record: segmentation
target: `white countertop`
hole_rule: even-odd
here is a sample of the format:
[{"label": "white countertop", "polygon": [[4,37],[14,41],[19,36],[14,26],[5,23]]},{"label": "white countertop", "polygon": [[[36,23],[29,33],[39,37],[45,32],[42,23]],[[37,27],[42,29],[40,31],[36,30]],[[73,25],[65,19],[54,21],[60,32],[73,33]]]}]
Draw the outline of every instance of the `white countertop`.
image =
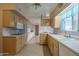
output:
[{"label": "white countertop", "polygon": [[57,40],[57,41],[65,46],[71,50],[74,54],[79,55],[79,40],[78,39],[70,38],[65,37],[61,35],[53,34],[48,33],[48,35],[49,35]]}]

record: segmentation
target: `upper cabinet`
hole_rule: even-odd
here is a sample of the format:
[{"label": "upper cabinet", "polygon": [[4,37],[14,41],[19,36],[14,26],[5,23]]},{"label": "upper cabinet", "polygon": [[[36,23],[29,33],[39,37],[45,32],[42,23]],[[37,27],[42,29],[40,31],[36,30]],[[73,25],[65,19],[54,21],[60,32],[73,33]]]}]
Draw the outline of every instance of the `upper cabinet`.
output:
[{"label": "upper cabinet", "polygon": [[21,14],[19,12],[15,10],[3,10],[3,27],[7,27],[19,29],[24,29],[25,25],[27,26],[28,22],[28,20]]},{"label": "upper cabinet", "polygon": [[50,26],[50,19],[42,19],[41,22],[41,26]]},{"label": "upper cabinet", "polygon": [[7,10],[3,10],[3,26],[8,27],[15,27],[15,14],[11,11]]}]

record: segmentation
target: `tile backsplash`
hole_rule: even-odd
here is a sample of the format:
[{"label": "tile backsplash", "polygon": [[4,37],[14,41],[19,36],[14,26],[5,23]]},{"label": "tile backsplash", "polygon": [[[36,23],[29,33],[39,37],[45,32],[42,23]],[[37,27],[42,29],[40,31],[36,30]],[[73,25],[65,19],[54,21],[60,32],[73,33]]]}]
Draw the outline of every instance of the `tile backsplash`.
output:
[{"label": "tile backsplash", "polygon": [[42,33],[41,32],[53,33],[53,28],[52,28],[49,26],[42,26],[42,28],[41,26],[39,30],[41,30],[38,32]]},{"label": "tile backsplash", "polygon": [[8,36],[12,33],[10,33],[10,29],[8,28],[3,28],[3,33],[2,31],[3,36]]}]

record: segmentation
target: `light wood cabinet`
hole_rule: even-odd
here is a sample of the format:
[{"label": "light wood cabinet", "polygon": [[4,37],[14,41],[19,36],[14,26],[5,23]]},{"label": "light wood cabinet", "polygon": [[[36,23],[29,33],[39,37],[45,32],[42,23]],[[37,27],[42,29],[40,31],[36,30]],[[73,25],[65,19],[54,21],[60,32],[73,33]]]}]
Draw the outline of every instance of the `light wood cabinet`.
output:
[{"label": "light wood cabinet", "polygon": [[16,50],[16,52],[19,52],[21,49],[22,43],[21,45],[22,40],[21,42],[21,37],[20,36],[22,35],[18,35],[16,38],[17,40],[16,44],[17,43],[16,47],[17,45]]},{"label": "light wood cabinet", "polygon": [[47,34],[40,34],[40,44],[47,44]]},{"label": "light wood cabinet", "polygon": [[54,45],[53,41],[51,37],[52,36],[48,36],[48,45],[51,55],[53,55]]},{"label": "light wood cabinet", "polygon": [[3,37],[3,55],[14,55],[16,52],[16,37]]},{"label": "light wood cabinet", "polygon": [[58,41],[55,40],[55,39],[48,35],[48,46],[50,51],[53,56],[58,56],[59,54],[59,45]]},{"label": "light wood cabinet", "polygon": [[17,38],[17,49],[16,47],[17,52],[18,52],[24,47],[27,40],[27,36],[24,34],[20,35],[18,35]]},{"label": "light wood cabinet", "polygon": [[[1,19],[0,29],[2,29],[3,26],[3,28],[7,28],[7,27],[11,29],[11,30],[14,29],[12,30],[17,29],[16,26],[18,22],[23,23],[21,24],[25,25],[26,28],[28,23],[29,25],[30,21],[27,20],[29,19],[27,19],[21,14],[13,8],[14,9],[10,8],[9,8],[8,7],[12,7],[10,5],[6,5],[8,6],[6,7],[4,4],[5,8],[4,7],[1,11],[3,13],[0,13],[1,15],[0,19]],[[2,40],[0,40],[1,43],[0,44],[4,44],[3,45],[3,52],[4,54],[2,55],[14,55],[20,51],[24,46],[27,40],[27,33],[22,33],[24,34],[17,35],[16,34],[14,38],[14,35],[6,36],[0,37],[3,39],[3,43],[1,42]],[[18,29],[19,30],[24,30],[22,29]],[[0,52],[2,52],[1,49]],[[6,8],[7,8],[8,8],[7,10]],[[1,32],[0,34],[2,34]],[[2,7],[1,6],[1,8],[2,8]],[[1,45],[0,46],[1,48]]]},{"label": "light wood cabinet", "polygon": [[72,52],[74,51],[72,51],[68,48],[62,44],[59,44],[59,56],[78,56],[74,53]]},{"label": "light wood cabinet", "polygon": [[2,41],[2,36],[0,36],[0,55],[0,56],[4,55],[2,54],[1,53],[4,53],[2,52],[3,50],[2,46],[3,48],[2,44],[3,40]]},{"label": "light wood cabinet", "polygon": [[15,27],[15,15],[12,11],[8,10],[3,10],[3,26],[8,27]]},{"label": "light wood cabinet", "polygon": [[42,19],[41,22],[41,26],[50,26],[50,19]]},{"label": "light wood cabinet", "polygon": [[24,35],[19,35],[14,37],[10,36],[3,37],[3,52],[4,54],[2,55],[9,55],[7,56],[12,55],[14,55],[20,51],[25,45],[27,39],[25,35],[23,34]]},{"label": "light wood cabinet", "polygon": [[59,42],[54,39],[53,42],[54,45],[53,50],[54,50],[53,53],[54,56],[59,56]]}]

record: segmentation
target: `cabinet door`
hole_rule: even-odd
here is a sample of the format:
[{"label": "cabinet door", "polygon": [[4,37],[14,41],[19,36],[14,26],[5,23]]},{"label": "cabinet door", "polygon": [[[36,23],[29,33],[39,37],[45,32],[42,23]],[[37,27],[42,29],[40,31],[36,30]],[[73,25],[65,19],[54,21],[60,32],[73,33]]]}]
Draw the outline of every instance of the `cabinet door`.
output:
[{"label": "cabinet door", "polygon": [[[2,46],[3,48],[2,43],[3,41],[1,35],[0,38],[0,53],[3,53],[3,49]],[[0,54],[0,56],[2,55],[4,54]]]},{"label": "cabinet door", "polygon": [[11,13],[8,11],[3,11],[3,25],[6,26],[10,26],[9,17]]},{"label": "cabinet door", "polygon": [[77,55],[73,53],[70,49],[59,43],[59,56],[77,56]]},{"label": "cabinet door", "polygon": [[59,54],[59,43],[52,37],[48,35],[48,46],[50,51],[53,56],[58,56]]},{"label": "cabinet door", "polygon": [[25,46],[27,38],[26,34],[24,34],[23,38],[23,42]]},{"label": "cabinet door", "polygon": [[41,22],[41,26],[49,26],[50,24],[50,19],[42,19]]},{"label": "cabinet door", "polygon": [[54,44],[53,51],[54,49],[53,54],[54,56],[58,56],[59,54],[59,45],[58,40],[57,42],[54,38],[53,42]]},{"label": "cabinet door", "polygon": [[24,43],[24,36],[22,34],[21,38],[21,42],[22,46],[23,49]]},{"label": "cabinet door", "polygon": [[2,55],[15,55],[16,53],[16,37],[3,37],[3,52],[4,54]]},{"label": "cabinet door", "polygon": [[4,10],[3,13],[3,26],[10,27],[14,27],[15,25],[15,14],[14,16],[13,12],[6,10]]},{"label": "cabinet door", "polygon": [[25,42],[26,44],[27,40],[28,35],[26,33],[25,35]]},{"label": "cabinet door", "polygon": [[51,47],[50,48],[51,45],[51,38],[48,34],[48,44],[49,50]]},{"label": "cabinet door", "polygon": [[52,56],[54,53],[54,42],[52,38],[51,38],[50,42],[51,40],[51,44],[50,47],[52,48],[50,48]]},{"label": "cabinet door", "polygon": [[17,44],[16,49],[16,53],[20,51],[21,47],[21,39],[18,35],[17,37]]},{"label": "cabinet door", "polygon": [[8,21],[10,21],[10,25],[11,27],[15,27],[15,22],[16,18],[15,20],[15,14],[12,12],[10,16],[10,20]]},{"label": "cabinet door", "polygon": [[40,44],[47,44],[47,34],[40,34]]},{"label": "cabinet door", "polygon": [[52,37],[50,35],[50,39],[48,40],[50,40],[49,45],[51,54],[53,55],[54,49],[53,50],[54,46],[54,45]]}]

